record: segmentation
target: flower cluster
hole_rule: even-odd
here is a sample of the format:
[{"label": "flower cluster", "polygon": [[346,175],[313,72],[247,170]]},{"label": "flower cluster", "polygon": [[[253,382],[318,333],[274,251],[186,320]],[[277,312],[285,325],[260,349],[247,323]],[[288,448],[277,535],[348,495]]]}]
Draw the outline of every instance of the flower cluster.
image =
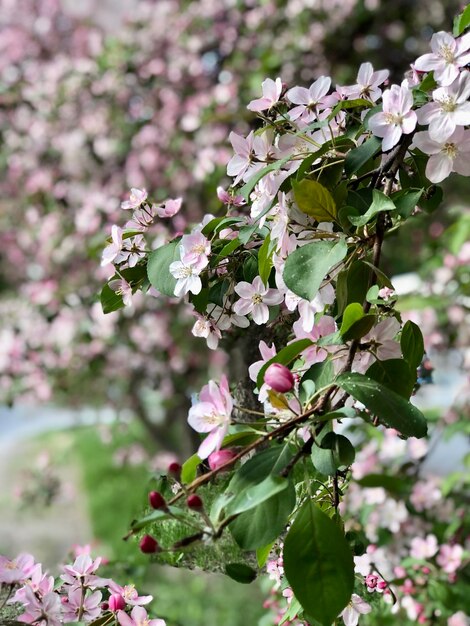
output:
[{"label": "flower cluster", "polygon": [[133,585],[121,586],[113,580],[99,576],[96,572],[103,560],[99,557],[94,560],[86,549],[77,556],[73,562],[62,567],[62,574],[58,580],[44,572],[41,563],[36,563],[32,555],[24,553],[13,559],[0,555],[0,589],[4,586],[9,589],[9,604],[21,607],[22,612],[18,616],[18,621],[38,626],[60,626],[67,623],[78,622],[92,623],[101,618],[117,620],[120,626],[165,626],[166,622],[162,619],[150,619],[144,606],[152,602],[152,596],[140,596]]}]

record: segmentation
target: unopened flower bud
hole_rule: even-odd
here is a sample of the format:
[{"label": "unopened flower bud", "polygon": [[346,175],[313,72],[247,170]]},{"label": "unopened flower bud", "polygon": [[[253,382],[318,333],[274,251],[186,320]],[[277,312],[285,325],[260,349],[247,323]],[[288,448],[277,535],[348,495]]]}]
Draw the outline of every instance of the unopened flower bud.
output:
[{"label": "unopened flower bud", "polygon": [[269,387],[275,391],[282,393],[289,392],[294,386],[295,380],[291,371],[283,365],[279,363],[272,363],[266,370],[264,377],[264,381]]},{"label": "unopened flower bud", "polygon": [[374,589],[377,586],[378,582],[378,576],[377,576],[373,574],[370,574],[366,576],[365,581],[366,586],[370,589]]},{"label": "unopened flower bud", "polygon": [[159,551],[159,545],[156,539],[149,535],[144,535],[140,541],[139,546],[141,551],[146,554],[151,554],[155,553]]},{"label": "unopened flower bud", "polygon": [[201,498],[196,494],[192,494],[188,496],[187,500],[187,504],[188,508],[193,509],[191,510],[199,511],[203,509],[203,502]]},{"label": "unopened flower bud", "polygon": [[162,509],[166,508],[166,502],[162,495],[159,492],[155,491],[151,491],[148,495],[148,499],[150,506],[154,509]]},{"label": "unopened flower bud", "polygon": [[116,611],[121,610],[125,609],[126,603],[122,595],[116,593],[111,595],[108,602],[109,610],[113,612],[118,612]]},{"label": "unopened flower bud", "polygon": [[168,469],[168,473],[175,477],[175,478],[179,479],[181,474],[182,468],[180,464],[176,462],[173,462],[169,464]]},{"label": "unopened flower bud", "polygon": [[100,606],[103,611],[107,611],[109,608],[109,603],[105,601],[100,604]]},{"label": "unopened flower bud", "polygon": [[383,590],[387,588],[388,585],[386,581],[382,580],[377,583],[377,587],[379,590]]},{"label": "unopened flower bud", "polygon": [[237,455],[231,450],[227,449],[223,449],[218,451],[211,453],[208,458],[208,463],[211,470],[215,470],[217,469],[235,457]]}]

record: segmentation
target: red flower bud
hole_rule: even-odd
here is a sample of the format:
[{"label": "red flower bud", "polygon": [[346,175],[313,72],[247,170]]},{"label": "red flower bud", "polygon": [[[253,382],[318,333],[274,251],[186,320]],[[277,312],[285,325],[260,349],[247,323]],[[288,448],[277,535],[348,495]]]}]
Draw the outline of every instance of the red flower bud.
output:
[{"label": "red flower bud", "polygon": [[187,504],[188,508],[193,509],[191,510],[199,511],[203,509],[203,502],[201,498],[196,494],[191,494],[187,499]]},{"label": "red flower bud", "polygon": [[295,381],[294,376],[288,368],[279,363],[272,363],[266,370],[264,376],[264,380],[267,385],[275,391],[282,393],[290,391],[294,386]]},{"label": "red flower bud", "polygon": [[154,491],[151,491],[148,495],[148,499],[150,506],[154,509],[162,509],[166,508],[166,502],[162,495],[158,492]]},{"label": "red flower bud", "polygon": [[140,541],[139,546],[141,551],[146,554],[151,554],[155,553],[159,551],[159,545],[155,538],[149,535],[144,535]]},{"label": "red flower bud", "polygon": [[126,603],[122,595],[116,593],[111,595],[108,602],[108,607],[110,611],[114,612],[125,609],[126,605]]},{"label": "red flower bud", "polygon": [[100,606],[103,611],[107,611],[109,608],[109,603],[105,601],[100,604]]},{"label": "red flower bud", "polygon": [[237,455],[231,450],[227,449],[223,449],[218,451],[211,453],[208,458],[208,463],[211,470],[215,470],[229,461]]},{"label": "red flower bud", "polygon": [[168,469],[169,474],[173,475],[175,478],[179,479],[181,474],[182,468],[182,467],[178,462],[173,462],[169,464]]}]

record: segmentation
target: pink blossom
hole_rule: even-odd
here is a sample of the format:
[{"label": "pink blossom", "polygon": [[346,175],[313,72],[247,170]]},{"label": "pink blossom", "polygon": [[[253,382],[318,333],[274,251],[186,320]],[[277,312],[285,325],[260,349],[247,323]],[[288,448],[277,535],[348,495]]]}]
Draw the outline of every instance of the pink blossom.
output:
[{"label": "pink blossom", "polygon": [[121,203],[121,208],[126,210],[129,209],[134,209],[139,207],[146,199],[148,195],[147,191],[144,189],[141,190],[137,188],[131,188],[129,200],[125,201]]},{"label": "pink blossom", "polygon": [[135,606],[132,610],[130,616],[123,611],[118,611],[117,615],[117,619],[120,625],[121,626],[166,626],[166,622],[162,619],[148,619],[147,611],[143,607]]},{"label": "pink blossom", "polygon": [[105,266],[111,263],[120,255],[122,249],[123,241],[122,236],[123,230],[116,225],[113,225],[111,235],[112,243],[107,246],[102,253],[102,257],[101,266]]},{"label": "pink blossom", "polygon": [[452,136],[457,126],[464,126],[470,124],[470,103],[468,99],[470,95],[470,76],[468,72],[464,72],[450,85],[445,87],[441,87],[433,91],[433,102],[424,105],[418,112],[418,120],[420,124],[425,125],[429,124],[429,134],[432,139],[437,142],[443,142]]},{"label": "pink blossom", "polygon": [[29,575],[25,585],[16,591],[12,598],[8,602],[12,604],[17,602],[26,604],[26,588],[31,588],[34,592],[44,596],[54,590],[54,577],[42,573],[42,565],[38,563],[33,568]]},{"label": "pink blossom", "polygon": [[431,155],[427,163],[425,173],[427,177],[431,182],[436,183],[440,182],[449,176],[451,172],[456,172],[465,176],[470,176],[470,131],[464,129],[458,125],[455,129],[451,136],[444,141],[434,141],[428,132],[424,131],[416,133],[413,139],[414,145],[426,154]]},{"label": "pink blossom", "polygon": [[211,312],[211,316],[214,321],[214,325],[221,330],[227,330],[234,326],[241,328],[247,328],[251,322],[244,316],[241,316],[235,313],[231,310],[231,306],[226,296],[223,301],[223,307],[215,306]]},{"label": "pink blossom", "polygon": [[433,508],[434,505],[442,499],[442,495],[440,489],[439,489],[435,479],[428,477],[426,481],[418,481],[413,486],[412,492],[410,496],[410,500],[413,506],[417,511],[421,512],[425,510]]},{"label": "pink blossom", "polygon": [[369,121],[369,127],[373,134],[383,138],[382,148],[384,152],[388,151],[396,145],[403,134],[409,134],[415,129],[417,121],[416,113],[412,110],[413,102],[413,96],[411,90],[405,86],[392,85],[390,89],[384,91],[382,98],[383,104],[383,111],[373,115]]},{"label": "pink blossom", "polygon": [[212,350],[216,349],[219,341],[222,337],[220,329],[215,325],[213,321],[195,312],[197,319],[192,328],[192,334],[197,337],[201,337],[206,339],[207,346]]},{"label": "pink blossom", "polygon": [[366,602],[362,598],[356,594],[352,594],[351,599],[347,607],[342,611],[341,616],[344,622],[345,626],[357,626],[359,619],[360,614],[368,614],[371,610],[371,606]]},{"label": "pink blossom", "polygon": [[184,296],[186,293],[190,292],[196,295],[199,294],[202,288],[202,283],[199,277],[200,271],[198,268],[190,264],[187,264],[181,261],[175,261],[170,264],[169,271],[177,280],[174,291],[174,295],[178,297]]},{"label": "pink blossom", "polygon": [[436,559],[437,564],[447,573],[450,574],[456,571],[461,566],[464,551],[461,545],[457,544],[454,545],[444,544],[440,547],[439,553]]},{"label": "pink blossom", "polygon": [[[310,339],[315,343],[320,338],[331,334],[336,331],[336,324],[333,317],[323,315],[318,322],[312,327],[311,331],[307,332],[303,329],[302,320],[300,319],[293,324],[293,330],[296,339]],[[328,357],[329,353],[328,349],[314,345],[304,350],[302,354],[305,361],[305,365],[309,366],[315,363],[322,362]]]},{"label": "pink blossom", "polygon": [[284,299],[282,294],[276,289],[271,289],[264,285],[262,278],[257,275],[251,284],[245,281],[239,282],[234,289],[241,299],[234,303],[233,309],[236,314],[243,315],[251,314],[254,322],[259,325],[267,323],[269,316],[269,310],[268,305],[273,306],[281,303]]},{"label": "pink blossom", "polygon": [[31,574],[35,565],[33,556],[27,553],[22,553],[15,558],[11,560],[4,556],[0,555],[0,583],[4,583],[9,584],[22,582],[28,578]]},{"label": "pink blossom", "polygon": [[200,232],[195,232],[189,235],[184,235],[181,240],[180,246],[181,252],[181,261],[185,264],[194,266],[200,271],[208,265],[209,261],[208,255],[210,254],[211,249],[211,245],[208,239]]},{"label": "pink blossom", "polygon": [[234,184],[236,184],[240,181],[247,171],[251,172],[254,168],[254,160],[255,156],[253,148],[254,134],[252,130],[246,138],[245,138],[232,131],[229,136],[229,139],[235,152],[235,154],[230,160],[227,166],[227,174],[230,176],[235,176]]},{"label": "pink blossom", "polygon": [[130,284],[123,278],[120,279],[115,279],[109,282],[109,286],[116,294],[121,296],[123,300],[124,306],[132,306],[132,288]]},{"label": "pink blossom", "polygon": [[61,602],[58,594],[54,592],[48,593],[40,599],[35,594],[31,587],[27,587],[25,593],[26,608],[25,613],[18,617],[18,621],[43,626],[62,626],[61,611]]},{"label": "pink blossom", "polygon": [[401,348],[399,342],[394,340],[400,329],[400,323],[393,317],[389,317],[380,322],[362,338],[361,342],[365,344],[369,344],[369,352],[362,352],[354,362],[359,370],[364,371],[371,363],[377,359],[383,361],[397,358],[401,358]]},{"label": "pink blossom", "polygon": [[262,97],[251,101],[247,106],[248,109],[252,111],[257,112],[268,110],[278,102],[282,91],[282,82],[279,77],[274,81],[268,78],[262,82]]},{"label": "pink blossom", "polygon": [[145,252],[145,241],[143,235],[137,235],[137,236],[128,238],[123,242],[122,247],[122,251],[119,257],[119,261],[127,261],[128,267],[135,267],[140,260],[144,258]]},{"label": "pink blossom", "polygon": [[447,622],[447,626],[469,626],[470,622],[469,618],[463,611],[459,611],[455,613],[450,617],[449,618]]},{"label": "pink blossom", "polygon": [[410,554],[412,558],[419,559],[428,559],[434,556],[438,550],[438,544],[437,539],[435,535],[429,534],[425,538],[419,537],[415,537],[411,540],[410,549]]},{"label": "pink blossom", "polygon": [[189,410],[188,422],[191,427],[198,432],[203,433],[209,433],[200,446],[198,450],[198,454],[201,459],[205,459],[215,450],[219,450],[230,425],[230,419],[233,407],[233,401],[229,389],[227,378],[223,375],[218,385],[212,380],[202,388],[198,399]]},{"label": "pink blossom", "polygon": [[151,602],[153,598],[151,595],[139,596],[138,592],[133,584],[122,586],[118,584],[114,581],[110,581],[109,588],[113,593],[121,595],[124,599],[126,603],[132,606],[145,605]]},{"label": "pink blossom", "polygon": [[425,72],[434,71],[434,78],[441,86],[448,86],[458,78],[461,68],[470,63],[470,36],[467,34],[460,38],[456,39],[449,33],[441,31],[433,34],[430,44],[433,53],[428,53],[421,56],[416,60],[414,66],[419,71]]},{"label": "pink blossom", "polygon": [[77,557],[72,565],[65,565],[63,568],[64,574],[61,575],[61,579],[66,583],[73,586],[84,585],[92,588],[98,586],[103,586],[103,583],[108,584],[107,580],[95,575],[94,573],[98,568],[102,560],[100,556],[94,560],[91,558],[89,554],[82,554]]},{"label": "pink blossom", "polygon": [[383,84],[388,78],[389,74],[389,70],[374,71],[371,63],[368,62],[361,64],[358,72],[356,85],[342,87],[341,92],[350,99],[363,98],[370,99],[373,103],[381,97],[382,92],[379,86]]},{"label": "pink blossom", "polygon": [[225,190],[220,186],[217,189],[217,195],[220,201],[229,206],[233,206],[238,207],[243,206],[246,202],[245,198],[241,195],[234,195]]},{"label": "pink blossom", "polygon": [[294,104],[298,105],[289,111],[289,116],[293,121],[301,118],[303,122],[307,124],[317,119],[319,113],[327,107],[324,100],[331,86],[331,77],[320,76],[308,89],[304,87],[294,87],[287,92],[287,98]]},{"label": "pink blossom", "polygon": [[76,587],[69,590],[66,600],[63,604],[63,621],[66,623],[80,621],[89,622],[99,617],[102,611],[100,606],[102,595],[100,591],[96,591],[83,597],[83,592],[80,587]]},{"label": "pink blossom", "polygon": [[177,198],[175,199],[168,199],[161,205],[152,205],[152,208],[160,218],[167,218],[172,217],[178,213],[182,205],[182,198]]}]

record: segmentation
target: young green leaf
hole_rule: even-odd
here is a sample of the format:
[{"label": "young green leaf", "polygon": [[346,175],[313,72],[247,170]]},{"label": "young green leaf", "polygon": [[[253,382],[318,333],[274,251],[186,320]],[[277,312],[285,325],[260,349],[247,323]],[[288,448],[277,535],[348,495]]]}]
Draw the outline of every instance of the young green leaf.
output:
[{"label": "young green leaf", "polygon": [[348,153],[345,159],[344,166],[345,173],[348,177],[358,172],[361,168],[364,165],[378,152],[381,147],[381,140],[376,137],[372,136],[362,144]]},{"label": "young green leaf", "polygon": [[303,179],[299,182],[293,181],[292,186],[296,203],[301,211],[320,222],[335,222],[337,217],[337,211],[335,202],[330,192],[322,185],[316,181],[308,179]]},{"label": "young green leaf", "polygon": [[424,353],[424,343],[423,336],[419,327],[412,321],[408,320],[405,324],[402,330],[400,341],[401,348],[404,358],[412,369],[416,370],[421,363]]},{"label": "young green leaf", "polygon": [[231,578],[237,582],[244,584],[248,584],[254,581],[257,577],[257,573],[254,569],[247,565],[243,563],[230,563],[225,566],[225,573]]},{"label": "young green leaf", "polygon": [[180,250],[179,248],[180,240],[179,238],[157,249],[149,255],[147,269],[148,278],[151,285],[161,293],[170,297],[174,296],[174,291],[177,280],[169,273],[169,267],[171,263],[180,259]]},{"label": "young green leaf", "polygon": [[285,265],[283,277],[287,287],[297,295],[307,300],[313,300],[327,274],[345,258],[347,253],[347,244],[342,237],[339,241],[316,241],[296,249],[293,253],[288,256]]},{"label": "young green leaf", "polygon": [[364,404],[371,413],[376,416],[388,426],[394,428],[406,437],[415,437],[420,438],[425,436],[427,432],[427,424],[424,416],[419,409],[407,401],[401,396],[378,382],[364,375],[357,373],[346,373],[339,376],[336,380],[336,384],[358,401]]},{"label": "young green leaf", "polygon": [[295,595],[307,613],[324,626],[330,626],[337,616],[348,603],[354,588],[354,563],[350,548],[339,526],[315,505],[312,501],[308,499],[299,511],[285,539],[283,556],[286,577]]},{"label": "young green leaf", "polygon": [[371,314],[364,314],[363,308],[361,304],[356,302],[348,305],[343,314],[343,318],[340,330],[340,333],[344,341],[348,341],[361,338],[369,332],[373,326],[376,320],[376,316]]},{"label": "young green leaf", "polygon": [[365,214],[357,217],[352,215],[349,218],[352,224],[357,227],[363,226],[373,219],[378,213],[386,211],[392,211],[396,209],[394,202],[387,196],[383,193],[375,189],[373,191],[373,198],[372,203]]}]

